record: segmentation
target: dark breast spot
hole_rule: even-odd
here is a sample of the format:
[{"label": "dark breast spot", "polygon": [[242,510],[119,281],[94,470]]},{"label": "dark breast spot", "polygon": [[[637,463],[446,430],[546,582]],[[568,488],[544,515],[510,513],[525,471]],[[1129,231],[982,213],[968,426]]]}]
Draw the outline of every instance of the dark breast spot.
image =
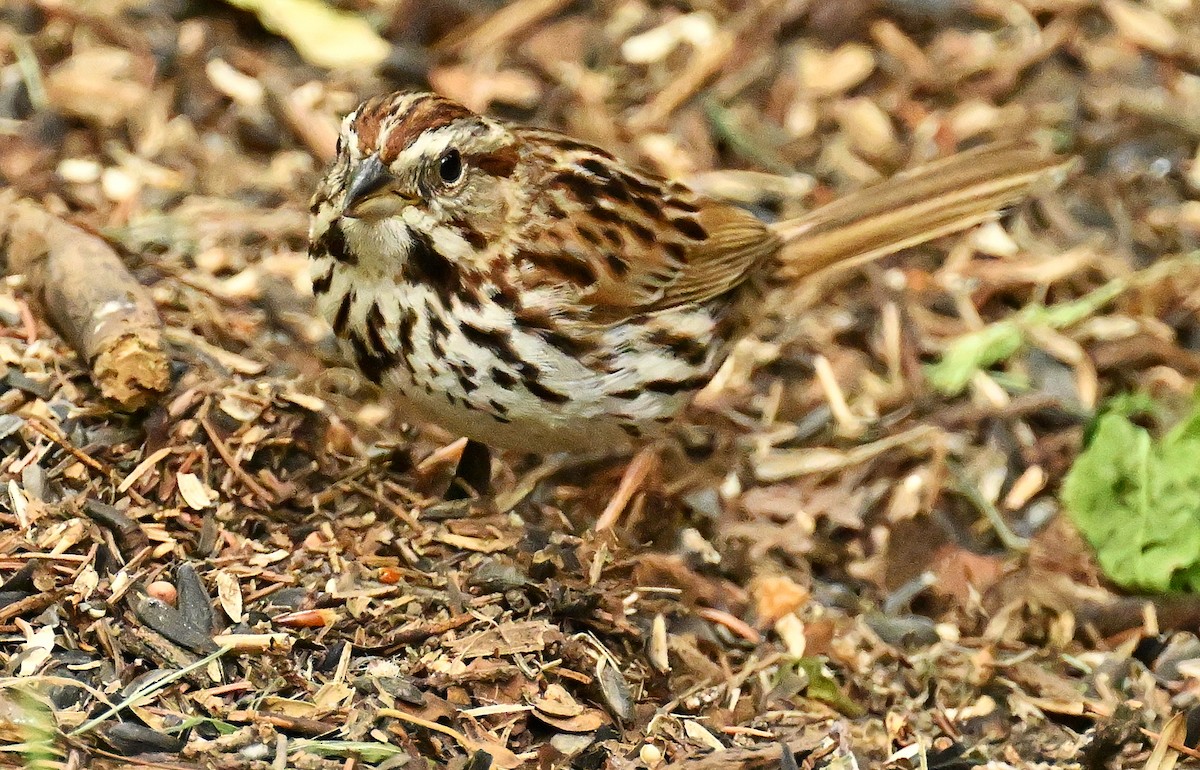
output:
[{"label": "dark breast spot", "polygon": [[481,329],[469,323],[462,323],[460,328],[465,337],[472,343],[477,346],[488,350],[501,360],[512,365],[520,364],[517,354],[512,347],[509,332],[503,329],[491,330]]},{"label": "dark breast spot", "polygon": [[690,365],[698,367],[706,361],[708,351],[705,345],[695,338],[682,335],[677,335],[665,330],[657,330],[650,334],[648,339],[652,344],[666,348],[675,356],[682,359]]},{"label": "dark breast spot", "polygon": [[648,217],[653,220],[661,220],[663,217],[663,212],[657,201],[652,198],[645,196],[634,197],[632,202]]},{"label": "dark breast spot", "polygon": [[514,375],[500,368],[493,367],[490,371],[490,377],[496,384],[505,389],[510,389],[516,385],[518,380]]},{"label": "dark breast spot", "polygon": [[600,235],[590,228],[583,226],[578,226],[576,229],[580,236],[585,240],[594,245],[600,245],[602,241]]},{"label": "dark breast spot", "polygon": [[397,325],[397,334],[400,349],[406,357],[411,352],[413,345],[413,334],[416,323],[416,317],[414,312],[409,307],[404,307],[401,312],[401,316]]},{"label": "dark breast spot", "polygon": [[589,213],[594,218],[600,221],[613,224],[618,224],[622,223],[622,216],[617,212],[602,206],[595,206]]},{"label": "dark breast spot", "polygon": [[368,379],[377,385],[381,383],[384,373],[396,363],[395,357],[389,353],[374,351],[361,339],[357,335],[353,335],[350,340],[354,353],[355,360],[359,368]]},{"label": "dark breast spot", "polygon": [[333,269],[332,266],[324,274],[317,276],[312,279],[312,289],[314,293],[318,295],[326,293],[330,290],[333,278]]},{"label": "dark breast spot", "polygon": [[390,354],[383,337],[383,333],[385,326],[385,322],[380,306],[376,303],[371,306],[366,318],[366,327],[369,341],[372,349],[379,354]]},{"label": "dark breast spot", "polygon": [[516,367],[520,375],[522,385],[534,396],[549,403],[561,404],[570,400],[569,396],[549,388],[541,382],[542,374],[534,364],[521,360]]},{"label": "dark breast spot", "polygon": [[593,337],[573,336],[561,329],[561,323],[545,311],[526,308],[517,312],[514,317],[517,326],[530,331],[539,336],[542,340],[569,356],[581,356],[591,351],[595,346],[596,341]]},{"label": "dark breast spot", "polygon": [[458,218],[450,220],[450,225],[473,249],[482,250],[487,247],[487,241],[486,237],[472,226],[467,220]]},{"label": "dark breast spot", "polygon": [[630,270],[630,265],[628,261],[616,254],[608,253],[605,257],[607,265],[614,275],[619,278],[627,275]]},{"label": "dark breast spot", "polygon": [[668,395],[699,389],[706,385],[710,378],[703,375],[698,375],[680,380],[657,379],[649,381],[643,384],[643,389]]},{"label": "dark breast spot", "polygon": [[551,389],[539,381],[536,377],[523,378],[522,382],[528,391],[537,398],[550,403],[560,404],[565,403],[570,400],[569,396]]},{"label": "dark breast spot", "polygon": [[449,328],[442,316],[428,300],[425,304],[425,312],[430,331],[431,337],[443,339],[449,334]]},{"label": "dark breast spot", "polygon": [[655,235],[653,230],[649,227],[637,221],[631,221],[627,223],[629,229],[638,239],[644,243],[649,244],[655,242]]},{"label": "dark breast spot", "polygon": [[458,382],[464,393],[469,394],[478,388],[478,385],[468,377],[465,373],[459,372],[457,375]]},{"label": "dark breast spot", "polygon": [[349,316],[354,295],[353,291],[345,293],[332,321],[332,326],[335,333],[339,336],[344,336],[349,322]]}]

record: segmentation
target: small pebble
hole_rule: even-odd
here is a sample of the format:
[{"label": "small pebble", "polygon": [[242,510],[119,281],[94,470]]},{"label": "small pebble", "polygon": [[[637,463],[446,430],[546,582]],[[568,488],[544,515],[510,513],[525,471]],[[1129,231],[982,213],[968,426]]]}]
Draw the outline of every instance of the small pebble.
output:
[{"label": "small pebble", "polygon": [[177,589],[172,583],[165,581],[153,581],[147,587],[147,593],[151,596],[173,606],[177,603]]}]

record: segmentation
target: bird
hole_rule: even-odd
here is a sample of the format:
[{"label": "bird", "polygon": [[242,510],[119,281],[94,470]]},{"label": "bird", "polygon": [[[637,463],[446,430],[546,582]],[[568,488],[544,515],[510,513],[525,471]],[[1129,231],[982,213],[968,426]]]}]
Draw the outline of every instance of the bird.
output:
[{"label": "bird", "polygon": [[310,270],[317,306],[363,374],[395,397],[410,422],[429,422],[487,447],[535,453],[628,450],[663,437],[762,313],[769,291],[798,285],[832,266],[862,263],[985,222],[1001,209],[1062,178],[1067,162],[1027,141],[985,145],[921,166],[789,220],[768,223],[744,208],[697,192],[681,181],[664,178],[566,134],[489,117],[435,93],[399,92],[368,98],[342,120],[334,158],[311,199]]}]

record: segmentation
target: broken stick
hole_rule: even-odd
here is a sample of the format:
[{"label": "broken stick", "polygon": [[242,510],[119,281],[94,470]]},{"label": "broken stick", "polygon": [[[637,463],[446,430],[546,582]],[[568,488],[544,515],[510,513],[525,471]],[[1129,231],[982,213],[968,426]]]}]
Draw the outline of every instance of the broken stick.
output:
[{"label": "broken stick", "polygon": [[161,322],[148,289],[136,281],[109,245],[101,238],[66,222],[35,203],[0,194],[0,271],[24,275],[29,289],[44,309],[51,324],[90,366],[92,378],[100,392],[127,410],[142,407],[169,387],[169,359],[163,347]]}]

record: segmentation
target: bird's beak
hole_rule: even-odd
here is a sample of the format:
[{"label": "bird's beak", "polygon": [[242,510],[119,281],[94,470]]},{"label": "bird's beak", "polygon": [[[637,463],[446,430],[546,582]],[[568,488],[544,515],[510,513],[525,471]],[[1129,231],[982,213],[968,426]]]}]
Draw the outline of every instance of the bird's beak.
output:
[{"label": "bird's beak", "polygon": [[346,193],[343,206],[343,215],[353,218],[370,215],[383,216],[396,213],[405,206],[416,202],[415,197],[407,194],[397,188],[398,179],[385,167],[377,154],[372,154],[360,163],[353,172]]}]

